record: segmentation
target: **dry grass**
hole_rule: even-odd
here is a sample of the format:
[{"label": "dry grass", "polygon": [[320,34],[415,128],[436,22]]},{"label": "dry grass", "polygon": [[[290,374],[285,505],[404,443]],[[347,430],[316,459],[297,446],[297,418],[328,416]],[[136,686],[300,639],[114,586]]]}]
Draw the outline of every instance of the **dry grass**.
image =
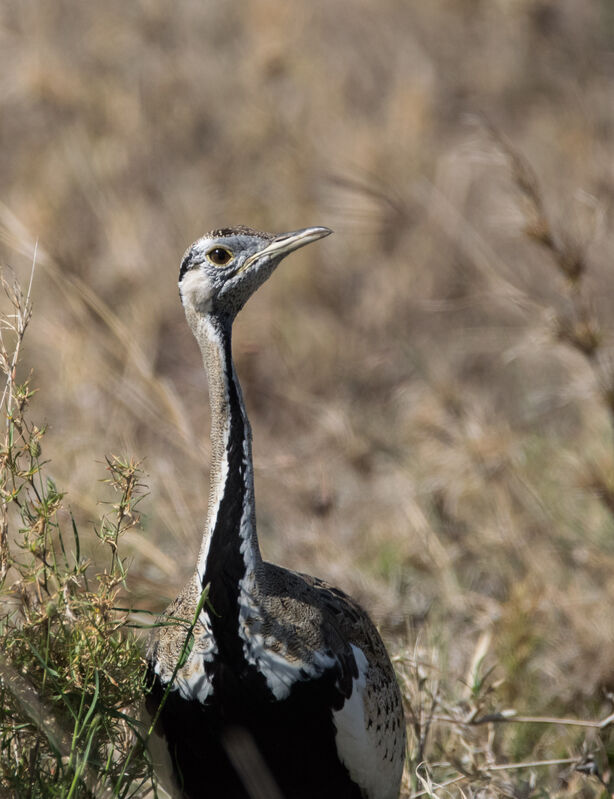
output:
[{"label": "dry grass", "polygon": [[[43,452],[81,527],[98,517],[96,483],[105,453],[127,451],[145,457],[151,495],[145,503],[147,540],[132,535],[131,602],[159,610],[190,571],[205,511],[208,452],[206,381],[176,294],[177,265],[184,248],[207,228],[241,222],[273,231],[326,223],[337,235],[296,255],[250,303],[236,326],[236,355],[254,430],[259,522],[265,556],[333,580],[371,608],[398,657],[417,738],[406,790],[441,796],[598,796],[612,793],[610,727],[478,719],[510,709],[523,718],[606,719],[612,711],[614,647],[614,498],[612,304],[614,300],[611,137],[614,18],[608,1],[315,1],[298,7],[275,1],[84,4],[9,0],[0,10],[0,236],[3,261],[25,282],[38,241],[33,318],[23,362],[34,369],[36,420],[49,425]],[[557,762],[512,770],[509,763]]]}]

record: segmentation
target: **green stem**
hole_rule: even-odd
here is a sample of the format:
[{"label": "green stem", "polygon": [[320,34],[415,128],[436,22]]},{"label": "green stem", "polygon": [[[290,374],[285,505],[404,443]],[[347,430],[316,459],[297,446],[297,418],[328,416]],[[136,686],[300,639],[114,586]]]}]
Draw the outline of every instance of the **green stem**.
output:
[{"label": "green stem", "polygon": [[166,701],[175,681],[178,671],[185,662],[191,645],[192,635],[209,594],[209,583],[203,589],[192,621],[187,631],[180,654],[178,658],[173,672],[171,678],[167,684],[162,698],[143,741],[139,741],[139,744],[134,745],[127,757],[114,789],[113,796],[119,796],[118,790],[121,786],[121,782],[133,755],[140,743],[145,747],[154,730]]}]

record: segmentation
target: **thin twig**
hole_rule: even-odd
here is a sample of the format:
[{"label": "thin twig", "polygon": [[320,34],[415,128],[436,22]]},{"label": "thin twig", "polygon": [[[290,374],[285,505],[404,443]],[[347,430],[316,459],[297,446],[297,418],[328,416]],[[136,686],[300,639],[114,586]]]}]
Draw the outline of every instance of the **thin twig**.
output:
[{"label": "thin twig", "polygon": [[[579,758],[575,757],[573,758],[566,758],[526,761],[515,763],[486,765],[479,769],[479,774],[460,774],[442,783],[437,783],[434,787],[439,790],[464,780],[473,779],[477,776],[482,775],[487,776],[488,772],[497,771],[501,771],[516,770],[528,768],[537,768],[561,765],[572,765],[580,762]],[[431,789],[426,789],[411,794],[409,799],[416,799],[423,796],[432,795]]]},{"label": "thin twig", "polygon": [[602,729],[614,723],[614,712],[601,720],[576,719],[561,717],[537,716],[529,716],[517,715],[512,712],[491,713],[477,718],[455,718],[451,716],[438,715],[434,716],[434,720],[445,723],[459,724],[465,726],[477,726],[485,724],[506,722],[554,724]]},{"label": "thin twig", "polygon": [[527,761],[518,763],[502,764],[497,764],[485,766],[483,770],[486,772],[491,771],[501,771],[528,768],[547,767],[557,765],[569,765],[580,762],[579,758],[575,757],[573,758],[566,758],[554,759],[531,761]]},{"label": "thin twig", "polygon": [[[435,786],[438,789],[444,788],[448,786],[462,781],[468,779],[468,775],[459,775]],[[425,789],[415,793],[410,794],[410,799],[416,799],[423,796],[432,795],[432,791],[429,789]]]}]

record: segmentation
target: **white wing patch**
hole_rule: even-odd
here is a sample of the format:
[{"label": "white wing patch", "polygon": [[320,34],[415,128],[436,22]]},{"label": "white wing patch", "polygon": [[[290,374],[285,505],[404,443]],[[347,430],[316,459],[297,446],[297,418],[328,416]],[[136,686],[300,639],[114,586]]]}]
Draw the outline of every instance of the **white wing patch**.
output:
[{"label": "white wing patch", "polygon": [[309,661],[290,657],[284,644],[272,636],[265,636],[260,632],[261,626],[260,612],[257,606],[251,602],[249,590],[245,590],[250,581],[245,577],[241,582],[239,621],[239,634],[243,642],[243,650],[247,662],[254,666],[265,677],[267,685],[277,700],[283,700],[288,696],[294,684],[298,681],[318,678],[325,670],[335,665],[335,657],[320,651],[314,651]]},{"label": "white wing patch", "polygon": [[269,648],[271,643],[266,640],[263,635],[252,633],[248,641],[244,642],[244,651],[247,661],[253,664],[266,679],[267,685],[277,700],[283,700],[288,696],[295,682],[310,679],[316,679],[328,668],[332,667],[335,663],[335,659],[331,656],[321,652],[313,652],[313,659],[309,662],[288,660],[282,653],[278,653]]},{"label": "white wing patch", "polygon": [[347,769],[352,780],[360,786],[366,799],[397,799],[398,795],[399,780],[396,773],[398,768],[391,769],[391,762],[382,759],[379,735],[374,721],[369,728],[365,710],[365,696],[369,666],[366,656],[361,649],[352,644],[351,646],[358,669],[358,677],[353,680],[352,693],[341,709],[333,713],[333,719],[336,729],[336,744],[339,757]]}]

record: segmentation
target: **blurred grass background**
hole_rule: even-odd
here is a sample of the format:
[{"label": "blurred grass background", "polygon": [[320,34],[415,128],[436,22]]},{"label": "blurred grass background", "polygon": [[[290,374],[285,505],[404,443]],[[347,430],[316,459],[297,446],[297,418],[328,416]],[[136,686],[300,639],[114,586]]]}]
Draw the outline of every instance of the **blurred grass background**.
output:
[{"label": "blurred grass background", "polygon": [[[488,703],[527,715],[606,716],[614,686],[614,455],[611,424],[613,248],[614,5],[608,0],[353,0],[320,0],[294,5],[276,0],[76,3],[6,0],[0,8],[0,259],[27,283],[35,247],[34,315],[23,359],[41,390],[33,411],[49,427],[43,454],[82,526],[100,515],[96,503],[105,453],[128,452],[145,459],[151,495],[144,504],[147,535],[130,534],[132,602],[159,611],[193,568],[206,507],[209,453],[207,389],[199,354],[182,314],[176,286],[180,254],[207,229],[241,223],[277,232],[322,223],[337,235],[292,257],[246,308],[235,327],[235,355],[254,431],[259,528],[264,557],[329,579],[358,597],[370,609],[394,651],[413,654],[457,709],[483,691],[462,681],[492,665]],[[523,724],[490,730],[486,743],[443,727],[429,757],[449,760],[454,746],[510,759],[562,758],[590,751],[599,760],[600,779],[549,772],[551,795],[598,795],[609,778],[610,737],[556,726]],[[549,247],[529,226],[533,213],[510,155],[489,124],[532,164],[557,245]],[[555,247],[577,255],[583,264],[581,280],[566,277]],[[502,795],[529,796],[535,788],[526,774]],[[579,344],[583,324],[595,338],[594,347]]]}]

